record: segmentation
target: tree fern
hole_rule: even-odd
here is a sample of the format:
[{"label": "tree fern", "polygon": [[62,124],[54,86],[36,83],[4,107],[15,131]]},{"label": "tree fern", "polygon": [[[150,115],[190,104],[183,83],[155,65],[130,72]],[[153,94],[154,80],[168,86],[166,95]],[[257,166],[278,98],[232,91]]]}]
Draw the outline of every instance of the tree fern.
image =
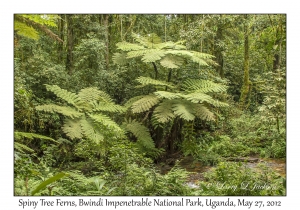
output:
[{"label": "tree fern", "polygon": [[207,103],[215,106],[216,107],[224,107],[228,106],[228,104],[214,99],[210,96],[206,94],[199,92],[194,92],[196,93],[191,93],[184,96],[184,98],[185,98],[190,101],[194,103],[200,103],[207,102]]},{"label": "tree fern", "polygon": [[15,149],[20,152],[23,153],[27,152],[32,153],[34,152],[34,150],[23,144],[16,142],[14,142],[14,149]]},{"label": "tree fern", "polygon": [[206,107],[200,104],[193,104],[194,110],[193,108],[194,112],[194,115],[200,119],[202,120],[209,121],[214,121],[215,119],[215,117],[213,113]]},{"label": "tree fern", "polygon": [[140,45],[127,42],[120,42],[115,45],[119,48],[117,49],[119,49],[123,51],[127,51],[138,50],[146,49],[144,47]]},{"label": "tree fern", "polygon": [[96,114],[89,114],[89,118],[90,116],[94,121],[103,125],[109,129],[110,129],[115,132],[119,134],[123,135],[123,131],[119,126],[119,125],[112,120],[107,116],[103,114],[98,113]]},{"label": "tree fern", "polygon": [[152,94],[151,95],[147,95],[133,103],[132,106],[132,112],[135,113],[139,113],[147,111],[157,104],[158,104],[160,100],[159,99],[158,97]]},{"label": "tree fern", "polygon": [[78,96],[83,100],[86,102],[97,101],[111,102],[113,101],[109,95],[104,92],[100,90],[95,87],[88,87],[90,88],[85,88],[79,91]]},{"label": "tree fern", "polygon": [[14,132],[14,137],[16,140],[20,140],[24,138],[33,139],[34,139],[37,138],[35,139],[49,140],[56,143],[58,142],[52,138],[46,136],[33,133],[21,132],[16,132],[18,131]]},{"label": "tree fern", "polygon": [[126,57],[126,53],[115,53],[112,57],[112,59],[115,64],[124,65],[128,62]]},{"label": "tree fern", "polygon": [[160,98],[164,98],[168,99],[172,100],[170,99],[183,98],[184,96],[184,95],[180,93],[174,93],[166,91],[157,91],[153,93]]},{"label": "tree fern", "polygon": [[181,57],[172,55],[168,55],[166,56],[162,59],[160,60],[160,64],[164,67],[166,68],[175,69],[179,68],[182,64],[183,63],[183,59]]}]

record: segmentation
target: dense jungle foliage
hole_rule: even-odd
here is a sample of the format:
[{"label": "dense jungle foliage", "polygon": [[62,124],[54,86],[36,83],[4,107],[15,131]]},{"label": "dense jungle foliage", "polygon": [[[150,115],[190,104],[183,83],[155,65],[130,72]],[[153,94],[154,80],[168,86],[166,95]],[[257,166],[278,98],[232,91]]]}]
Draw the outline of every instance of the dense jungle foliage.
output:
[{"label": "dense jungle foliage", "polygon": [[[269,159],[286,160],[286,16],[282,14],[240,14],[236,15],[216,14],[141,15],[137,14],[61,14],[57,15],[15,14],[14,21],[14,195],[81,195],[147,196],[226,195],[285,195],[285,174],[281,174],[267,164]],[[188,183],[192,173],[180,164],[184,158],[190,158],[190,165],[210,166],[210,170],[202,173],[192,186]],[[249,159],[257,161],[255,166],[250,167]]]}]

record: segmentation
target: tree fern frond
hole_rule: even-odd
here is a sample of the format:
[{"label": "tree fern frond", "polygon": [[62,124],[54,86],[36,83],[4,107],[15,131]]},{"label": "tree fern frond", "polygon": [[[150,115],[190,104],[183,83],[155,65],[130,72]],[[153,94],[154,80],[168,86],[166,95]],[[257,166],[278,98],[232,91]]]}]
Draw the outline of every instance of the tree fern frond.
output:
[{"label": "tree fern frond", "polygon": [[174,93],[166,91],[157,91],[153,93],[160,98],[173,99],[181,98],[185,96],[180,93]]},{"label": "tree fern frond", "polygon": [[146,96],[144,95],[139,95],[141,96],[136,96],[128,100],[124,105],[125,108],[127,109],[131,107],[133,103]]},{"label": "tree fern frond", "polygon": [[55,85],[45,85],[47,90],[52,92],[60,98],[73,105],[76,106],[76,102],[77,104],[80,100],[80,98],[74,93],[72,93],[64,89],[61,89],[59,86]]},{"label": "tree fern frond", "polygon": [[128,62],[126,58],[126,53],[114,53],[112,57],[112,59],[115,64],[124,65]]},{"label": "tree fern frond", "polygon": [[189,51],[185,50],[168,50],[167,53],[169,54],[176,55],[184,57],[189,58],[193,57],[193,53]]},{"label": "tree fern frond", "polygon": [[173,119],[175,116],[172,109],[173,103],[173,101],[171,100],[165,100],[162,102],[154,109],[153,116],[157,121],[161,123],[165,123]]},{"label": "tree fern frond", "polygon": [[166,52],[161,50],[155,49],[150,49],[147,51],[148,52],[144,54],[142,58],[142,61],[146,63],[153,62],[154,62],[161,59],[164,55],[165,57]]},{"label": "tree fern frond", "polygon": [[159,98],[157,96],[153,95],[147,95],[132,104],[132,112],[135,113],[140,113],[146,111],[147,111],[157,104],[159,103]]},{"label": "tree fern frond", "polygon": [[123,131],[119,126],[119,125],[112,120],[107,116],[103,114],[97,113],[99,114],[89,114],[89,115],[95,122],[99,123],[109,129],[115,131],[113,132],[117,132],[119,134],[123,135]]},{"label": "tree fern frond", "polygon": [[204,93],[217,92],[223,92],[227,90],[227,86],[221,84],[215,83],[211,81],[207,80],[195,79],[188,79],[183,83],[182,88],[186,91],[195,91]]},{"label": "tree fern frond", "polygon": [[106,93],[100,90],[99,90],[95,87],[88,87],[90,88],[85,88],[80,90],[78,94],[78,96],[82,99],[87,102],[94,101],[98,101],[111,102],[113,101],[110,96]]},{"label": "tree fern frond", "polygon": [[148,51],[149,53],[149,49],[143,49],[141,50],[137,50],[128,52],[126,56],[126,58],[134,58],[139,57],[145,55]]},{"label": "tree fern frond", "polygon": [[23,138],[34,139],[34,138],[38,139],[47,140],[54,141],[52,142],[58,143],[57,141],[52,138],[46,136],[33,133],[23,132],[16,132],[18,131],[14,132],[14,136],[16,140],[21,140]]},{"label": "tree fern frond", "polygon": [[195,104],[193,105],[194,107],[194,112],[195,116],[203,120],[212,121],[216,120],[214,115],[209,109],[204,106],[200,104]]},{"label": "tree fern frond", "polygon": [[191,103],[187,103],[183,101],[178,101],[178,102],[173,104],[172,108],[174,112],[175,115],[178,116],[183,119],[187,121],[189,121],[194,120],[195,116],[193,113],[194,112],[193,107]]},{"label": "tree fern frond", "polygon": [[168,55],[166,56],[162,59],[161,59],[160,63],[163,67],[168,68],[174,69],[179,68],[180,64],[181,66],[183,62],[183,59],[181,57],[172,55]]},{"label": "tree fern frond", "polygon": [[136,79],[136,80],[143,85],[148,85],[163,86],[171,88],[175,88],[171,83],[158,80],[153,79],[149,77],[143,77],[141,76]]},{"label": "tree fern frond", "polygon": [[137,139],[137,140],[143,147],[151,149],[155,148],[155,146],[150,134],[150,133],[147,127],[146,127],[140,123],[134,120],[131,122],[126,124],[126,129],[132,133]]},{"label": "tree fern frond", "polygon": [[98,131],[98,129],[94,127],[94,126],[90,120],[82,119],[81,118],[80,123],[82,131],[85,136],[93,141],[98,144],[104,139],[103,135]]},{"label": "tree fern frond", "polygon": [[122,106],[111,103],[99,102],[100,103],[94,102],[92,103],[94,108],[93,107],[93,111],[103,111],[117,113],[122,113],[126,111],[126,108]]},{"label": "tree fern frond", "polygon": [[34,150],[30,148],[23,144],[16,142],[14,142],[14,149],[16,149],[18,151],[23,153],[27,151],[27,152],[32,153],[34,152]]},{"label": "tree fern frond", "polygon": [[120,42],[115,45],[119,48],[118,49],[125,51],[140,50],[145,49],[144,47],[140,45],[127,42]]},{"label": "tree fern frond", "polygon": [[82,132],[80,121],[81,120],[76,120],[66,119],[62,128],[63,132],[69,137],[73,140],[76,139],[74,138],[81,139],[83,137]]},{"label": "tree fern frond", "polygon": [[73,119],[82,116],[82,113],[78,112],[72,108],[70,107],[61,106],[53,104],[47,104],[49,105],[44,105],[36,106],[36,110],[41,111],[43,111],[51,113],[56,112],[69,117]]},{"label": "tree fern frond", "polygon": [[194,103],[200,103],[207,102],[207,103],[212,105],[216,107],[227,107],[228,105],[227,103],[221,102],[212,98],[212,97],[204,93],[198,92],[193,92],[195,93],[191,93],[184,96],[186,99]]}]

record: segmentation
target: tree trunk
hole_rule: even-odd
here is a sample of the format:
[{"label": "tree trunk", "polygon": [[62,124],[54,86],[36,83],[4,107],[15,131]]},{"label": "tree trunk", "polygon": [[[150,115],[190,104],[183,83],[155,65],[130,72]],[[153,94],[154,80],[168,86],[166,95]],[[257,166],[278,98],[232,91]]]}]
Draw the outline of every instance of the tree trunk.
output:
[{"label": "tree trunk", "polygon": [[[219,45],[215,46],[215,52],[216,62],[220,65],[216,66],[216,70],[222,78],[224,78],[223,61],[223,55],[222,53],[223,49],[222,49],[223,47]],[[215,42],[218,43],[220,43],[223,39],[223,29],[220,23],[218,26],[216,38]]]},{"label": "tree trunk", "polygon": [[[65,22],[64,17],[66,15],[59,15],[59,19],[60,18],[58,22],[58,35],[61,40],[64,40],[64,20]],[[60,43],[59,41],[58,46],[58,62],[61,63],[63,59],[63,43]]]},{"label": "tree trunk", "polygon": [[70,76],[73,72],[74,65],[73,62],[73,54],[74,44],[73,27],[73,21],[72,16],[74,15],[66,15],[67,29],[67,55],[66,64],[66,68]]},{"label": "tree trunk", "polygon": [[247,101],[249,100],[250,87],[249,70],[249,36],[248,31],[249,33],[248,22],[248,15],[244,15],[245,20],[244,31],[244,78],[242,87],[241,91],[240,102],[240,106],[242,109],[246,108]]}]

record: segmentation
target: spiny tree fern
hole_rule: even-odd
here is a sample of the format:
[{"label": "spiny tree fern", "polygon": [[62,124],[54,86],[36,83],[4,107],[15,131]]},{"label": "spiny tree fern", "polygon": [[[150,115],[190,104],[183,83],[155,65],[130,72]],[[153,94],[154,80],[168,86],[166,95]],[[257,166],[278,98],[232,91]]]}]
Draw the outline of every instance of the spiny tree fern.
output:
[{"label": "spiny tree fern", "polygon": [[170,42],[172,41],[162,43],[161,39],[155,34],[150,34],[147,36],[140,36],[136,34],[132,34],[132,35],[137,43],[121,42],[117,44],[118,49],[124,53],[118,53],[114,54],[113,58],[114,62],[121,65],[127,61],[123,59],[128,59],[141,57],[141,60],[146,63],[150,63],[154,62],[159,61],[162,66],[171,69],[175,69],[180,67],[185,59],[188,59],[201,65],[207,66],[215,62],[212,61],[213,56],[208,54],[187,50],[181,41],[177,42]]},{"label": "spiny tree fern", "polygon": [[77,139],[88,138],[98,143],[104,140],[106,136],[112,133],[118,137],[123,137],[124,133],[122,129],[108,116],[104,113],[122,113],[126,109],[114,103],[110,96],[104,92],[94,87],[87,88],[80,90],[78,94],[72,93],[59,87],[55,85],[46,85],[47,90],[51,91],[57,96],[72,106],[51,104],[38,106],[35,108],[40,111],[52,112],[56,112],[65,116],[64,124],[62,128],[63,132],[71,139]]},{"label": "spiny tree fern", "polygon": [[[147,95],[137,100],[131,104],[131,109],[133,113],[141,113],[147,111],[154,107],[153,116],[157,121],[161,123],[165,123],[172,120],[176,117],[178,117],[187,121],[192,121],[197,117],[203,120],[211,121],[215,119],[214,114],[210,111],[208,107],[212,106],[217,107],[223,107],[228,106],[228,104],[217,100],[212,97],[208,93],[222,92],[226,90],[226,86],[209,81],[208,82],[201,80],[188,80],[184,85],[183,90],[179,90],[173,89],[178,92],[161,91],[157,91],[153,94]],[[164,84],[164,82],[158,81],[151,78],[151,82],[146,84]],[[137,79],[141,84],[145,80]],[[173,87],[176,87],[170,83],[167,83]]]}]

